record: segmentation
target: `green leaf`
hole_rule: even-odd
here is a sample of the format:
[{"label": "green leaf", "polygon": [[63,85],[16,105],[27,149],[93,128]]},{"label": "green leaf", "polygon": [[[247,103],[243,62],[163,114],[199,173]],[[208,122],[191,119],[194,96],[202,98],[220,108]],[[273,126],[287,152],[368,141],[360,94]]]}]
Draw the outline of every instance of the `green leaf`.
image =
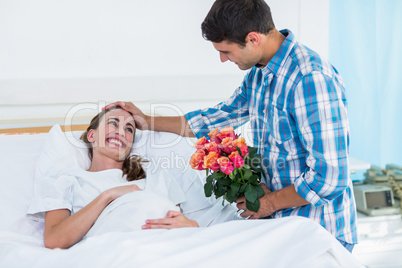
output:
[{"label": "green leaf", "polygon": [[245,196],[246,200],[253,203],[258,198],[257,193],[257,189],[252,185],[247,185],[245,192]]},{"label": "green leaf", "polygon": [[218,198],[224,195],[225,194],[225,190],[224,185],[220,182],[222,181],[218,180],[215,185],[214,190],[216,198]]},{"label": "green leaf", "polygon": [[255,154],[253,157],[253,159],[258,160],[260,160],[261,163],[262,156],[261,158],[261,154]]},{"label": "green leaf", "polygon": [[232,173],[235,177],[239,172],[237,168],[234,168],[234,169]]},{"label": "green leaf", "polygon": [[222,180],[216,180],[215,184],[215,188],[218,189],[223,189],[223,185]]},{"label": "green leaf", "polygon": [[233,203],[236,199],[236,196],[232,194],[232,191],[228,191],[227,193],[226,191],[225,198],[229,203]]},{"label": "green leaf", "polygon": [[259,176],[258,176],[254,174],[255,175],[252,175],[249,179],[249,181],[250,183],[256,185],[254,184],[258,184],[258,182]]},{"label": "green leaf", "polygon": [[258,155],[258,148],[256,147],[249,147],[249,152],[248,156],[251,158],[256,157],[254,156]]},{"label": "green leaf", "polygon": [[235,197],[236,197],[238,193],[241,186],[238,182],[233,182],[230,186],[231,194]]},{"label": "green leaf", "polygon": [[226,176],[227,175],[222,172],[216,171],[217,172],[213,172],[211,176],[215,179],[217,179],[222,178]]},{"label": "green leaf", "polygon": [[257,173],[262,173],[263,171],[263,169],[262,168],[254,167],[253,166],[252,170]]},{"label": "green leaf", "polygon": [[254,201],[256,202],[248,202],[250,201],[246,200],[246,208],[249,210],[256,212],[258,212],[260,205],[260,203],[258,199],[256,200]]},{"label": "green leaf", "polygon": [[258,199],[259,198],[261,197],[265,194],[263,188],[258,184],[256,188],[257,192]]},{"label": "green leaf", "polygon": [[224,195],[225,192],[221,190],[215,190],[215,198],[217,199]]},{"label": "green leaf", "polygon": [[253,175],[251,170],[247,169],[246,168],[243,174],[243,178],[247,180]]},{"label": "green leaf", "polygon": [[246,163],[249,164],[252,169],[259,168],[261,165],[261,155],[259,154],[257,154],[252,157],[250,157],[249,161]]},{"label": "green leaf", "polygon": [[249,156],[251,157],[255,155],[257,153],[258,149],[257,147],[248,147],[249,152]]},{"label": "green leaf", "polygon": [[204,192],[206,197],[210,197],[212,195],[213,187],[214,189],[213,184],[212,182],[213,180],[211,176],[208,176],[206,182],[204,186]]},{"label": "green leaf", "polygon": [[239,190],[239,194],[243,194],[244,193],[246,188],[248,185],[249,184],[242,184]]},{"label": "green leaf", "polygon": [[228,177],[220,179],[216,182],[218,182],[223,185],[225,186],[229,186],[231,184],[232,180]]}]

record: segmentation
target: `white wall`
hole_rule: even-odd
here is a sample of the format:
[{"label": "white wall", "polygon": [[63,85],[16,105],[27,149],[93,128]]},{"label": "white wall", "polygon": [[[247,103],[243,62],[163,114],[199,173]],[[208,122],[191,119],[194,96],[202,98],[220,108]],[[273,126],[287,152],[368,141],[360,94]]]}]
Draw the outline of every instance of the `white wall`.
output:
[{"label": "white wall", "polygon": [[[228,97],[239,84],[245,73],[230,63],[222,64],[212,45],[201,37],[200,25],[214,0],[158,0],[154,1],[122,0],[111,1],[101,0],[35,0],[0,0],[0,124],[11,123],[15,117],[19,119],[49,115],[61,117],[73,106],[79,103],[104,101],[129,100],[135,101],[139,106],[149,110],[149,103],[170,103],[177,104],[183,112],[206,105],[211,105]],[[327,57],[328,53],[328,28],[329,0],[276,0],[267,2],[270,6],[278,29],[287,28],[291,29],[299,40]]]}]

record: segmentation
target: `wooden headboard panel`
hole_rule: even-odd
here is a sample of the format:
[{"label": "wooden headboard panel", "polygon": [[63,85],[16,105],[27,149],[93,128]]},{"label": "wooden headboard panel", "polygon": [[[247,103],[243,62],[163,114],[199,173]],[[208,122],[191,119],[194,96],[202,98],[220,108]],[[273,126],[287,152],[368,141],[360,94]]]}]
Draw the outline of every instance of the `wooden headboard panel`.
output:
[{"label": "wooden headboard panel", "polygon": [[[52,127],[53,126],[44,126],[42,127],[36,127],[16,128],[0,129],[0,134],[17,134],[34,133],[32,134],[39,133],[45,133],[49,132]],[[68,125],[70,126],[61,125],[62,132],[63,131],[84,131],[88,128],[88,124],[78,124],[76,125]]]}]

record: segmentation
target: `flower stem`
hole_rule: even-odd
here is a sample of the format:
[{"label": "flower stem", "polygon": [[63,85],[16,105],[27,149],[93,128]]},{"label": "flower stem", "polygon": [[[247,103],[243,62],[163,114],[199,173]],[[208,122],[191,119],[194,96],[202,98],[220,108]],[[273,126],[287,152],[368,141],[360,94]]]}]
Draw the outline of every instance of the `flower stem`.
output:
[{"label": "flower stem", "polygon": [[243,184],[245,184],[245,179],[244,181],[243,173],[241,168],[238,168],[238,169],[240,173]]}]

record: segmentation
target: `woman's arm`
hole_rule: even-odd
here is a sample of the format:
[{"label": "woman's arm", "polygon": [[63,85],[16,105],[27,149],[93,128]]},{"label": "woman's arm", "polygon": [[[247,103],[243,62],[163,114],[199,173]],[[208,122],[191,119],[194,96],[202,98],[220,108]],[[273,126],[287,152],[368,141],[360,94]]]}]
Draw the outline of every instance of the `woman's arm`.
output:
[{"label": "woman's arm", "polygon": [[82,237],[86,235],[89,230],[93,225],[103,210],[110,202],[127,193],[142,190],[136,185],[127,185],[110,189],[102,193],[90,203],[78,212],[72,215],[68,209],[60,209],[46,212],[45,218],[44,243],[46,248],[61,248],[65,249],[70,247],[79,241]]}]

